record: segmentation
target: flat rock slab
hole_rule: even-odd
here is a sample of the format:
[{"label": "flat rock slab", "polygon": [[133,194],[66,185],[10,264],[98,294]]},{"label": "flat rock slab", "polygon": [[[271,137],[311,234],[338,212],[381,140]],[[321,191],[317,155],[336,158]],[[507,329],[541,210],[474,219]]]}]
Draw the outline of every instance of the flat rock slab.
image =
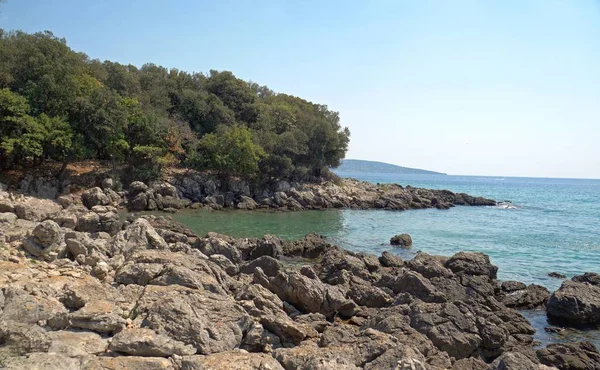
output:
[{"label": "flat rock slab", "polygon": [[66,330],[64,331],[54,331],[47,333],[52,342],[48,351],[49,352],[65,355],[71,357],[75,357],[100,354],[106,351],[108,344],[107,339],[103,338],[98,334],[93,332],[71,331]]},{"label": "flat rock slab", "polygon": [[110,350],[136,356],[153,357],[168,357],[175,354],[180,355],[191,355],[197,353],[194,347],[172,339],[165,335],[159,334],[150,329],[142,328],[127,329],[120,332],[114,336],[110,344]]},{"label": "flat rock slab", "polygon": [[162,358],[144,357],[122,356],[120,357],[98,357],[92,358],[88,361],[83,363],[80,369],[83,370],[96,370],[100,369],[105,370],[174,370],[173,363],[168,359]]},{"label": "flat rock slab", "polygon": [[198,369],[207,370],[219,370],[223,369],[234,370],[282,370],[284,369],[279,362],[270,355],[262,353],[250,353],[240,350],[234,350],[206,356],[194,356],[184,357],[181,362],[181,368],[192,370]]}]

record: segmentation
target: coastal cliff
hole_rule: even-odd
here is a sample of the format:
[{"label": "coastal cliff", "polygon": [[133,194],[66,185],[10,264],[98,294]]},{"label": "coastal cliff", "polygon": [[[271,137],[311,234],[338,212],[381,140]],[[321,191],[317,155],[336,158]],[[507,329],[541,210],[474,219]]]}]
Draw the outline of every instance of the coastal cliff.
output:
[{"label": "coastal cliff", "polygon": [[[0,190],[0,364],[7,369],[41,368],[46,369],[470,369],[547,369],[551,366],[572,369],[593,369],[600,361],[600,356],[592,344],[554,344],[535,352],[532,325],[513,308],[543,308],[550,294],[539,286],[497,281],[497,269],[483,253],[459,253],[447,258],[420,253],[408,262],[386,251],[379,257],[346,251],[313,234],[297,241],[285,241],[273,236],[238,239],[212,233],[202,237],[166,218],[152,216],[119,218],[115,206],[93,203],[111,201],[112,193],[92,188],[82,197],[83,206],[64,194],[55,201]],[[585,280],[595,281],[591,274]]]}]

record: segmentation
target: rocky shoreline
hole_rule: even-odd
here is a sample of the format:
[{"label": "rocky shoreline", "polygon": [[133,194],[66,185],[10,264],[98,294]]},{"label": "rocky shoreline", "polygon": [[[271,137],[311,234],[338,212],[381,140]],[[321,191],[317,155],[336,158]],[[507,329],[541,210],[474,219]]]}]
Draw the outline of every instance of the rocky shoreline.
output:
[{"label": "rocky shoreline", "polygon": [[[598,274],[587,274],[571,279],[552,295],[542,286],[497,281],[497,269],[484,254],[462,252],[448,258],[420,253],[408,262],[386,251],[379,257],[342,250],[316,234],[297,241],[284,241],[271,235],[258,239],[238,239],[211,233],[203,238],[166,218],[150,216],[120,220],[115,207],[104,203],[106,197],[113,202],[108,186],[83,192],[81,205],[73,195],[61,195],[54,201],[0,190],[0,368],[15,369],[383,369],[543,369],[600,369],[600,355],[592,343],[556,344],[534,351],[533,328],[515,309],[548,307],[548,315],[568,323],[598,324]],[[153,194],[165,195],[164,185]]]},{"label": "rocky shoreline", "polygon": [[71,194],[82,194],[86,206],[98,205],[124,207],[134,211],[174,210],[186,208],[204,208],[213,210],[228,209],[239,209],[252,210],[259,209],[289,211],[349,208],[354,209],[374,209],[401,210],[431,208],[446,209],[458,205],[483,206],[496,206],[496,201],[463,193],[456,193],[446,190],[432,190],[392,184],[374,184],[351,179],[340,179],[336,182],[312,183],[292,183],[285,181],[259,186],[243,180],[234,178],[222,180],[210,175],[187,170],[183,172],[171,172],[165,175],[165,180],[146,184],[136,180],[125,187],[118,181],[119,175],[113,180],[107,172],[98,171],[79,175],[72,175],[60,181],[55,176],[39,176],[25,175],[13,183],[12,189],[21,193],[43,198],[52,199]]}]

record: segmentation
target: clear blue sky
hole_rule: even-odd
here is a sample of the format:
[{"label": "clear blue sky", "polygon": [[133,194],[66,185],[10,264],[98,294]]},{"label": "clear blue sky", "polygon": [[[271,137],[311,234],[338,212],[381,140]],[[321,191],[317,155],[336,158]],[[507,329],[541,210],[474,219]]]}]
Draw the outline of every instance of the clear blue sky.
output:
[{"label": "clear blue sky", "polygon": [[352,135],[348,158],[368,159],[457,174],[484,175],[600,178],[600,1],[560,1],[544,0],[450,1],[352,0],[336,1],[201,1],[115,0],[91,1],[68,0],[7,0],[0,11],[0,28],[28,31],[50,30],[66,39],[73,49],[87,53],[90,57],[140,65],[149,62],[188,71],[231,70],[240,78],[255,81],[276,90],[324,104],[340,112],[342,124],[350,127]]}]

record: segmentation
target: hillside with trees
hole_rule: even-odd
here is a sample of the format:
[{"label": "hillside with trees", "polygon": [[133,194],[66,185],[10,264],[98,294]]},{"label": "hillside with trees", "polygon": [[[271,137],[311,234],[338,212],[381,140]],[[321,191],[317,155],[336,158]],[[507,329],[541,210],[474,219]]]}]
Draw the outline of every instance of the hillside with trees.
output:
[{"label": "hillside with trees", "polygon": [[445,175],[445,173],[413,168],[405,167],[387,163],[374,161],[351,159],[343,159],[340,166],[335,169],[335,173],[382,173],[405,174],[414,174],[441,175]]},{"label": "hillside with trees", "polygon": [[340,125],[339,114],[321,105],[293,96],[274,92],[267,87],[239,79],[230,72],[212,70],[206,74],[185,72],[148,63],[140,67],[89,58],[86,54],[72,50],[65,41],[48,32],[29,34],[18,31],[8,32],[0,29],[0,169],[32,167],[47,161],[62,162],[64,169],[69,162],[92,159],[128,165],[138,179],[147,180],[158,177],[162,168],[169,166],[182,166],[226,176],[238,176],[263,182],[281,179],[306,180],[320,178],[329,168],[338,166],[348,147],[350,132]]}]

